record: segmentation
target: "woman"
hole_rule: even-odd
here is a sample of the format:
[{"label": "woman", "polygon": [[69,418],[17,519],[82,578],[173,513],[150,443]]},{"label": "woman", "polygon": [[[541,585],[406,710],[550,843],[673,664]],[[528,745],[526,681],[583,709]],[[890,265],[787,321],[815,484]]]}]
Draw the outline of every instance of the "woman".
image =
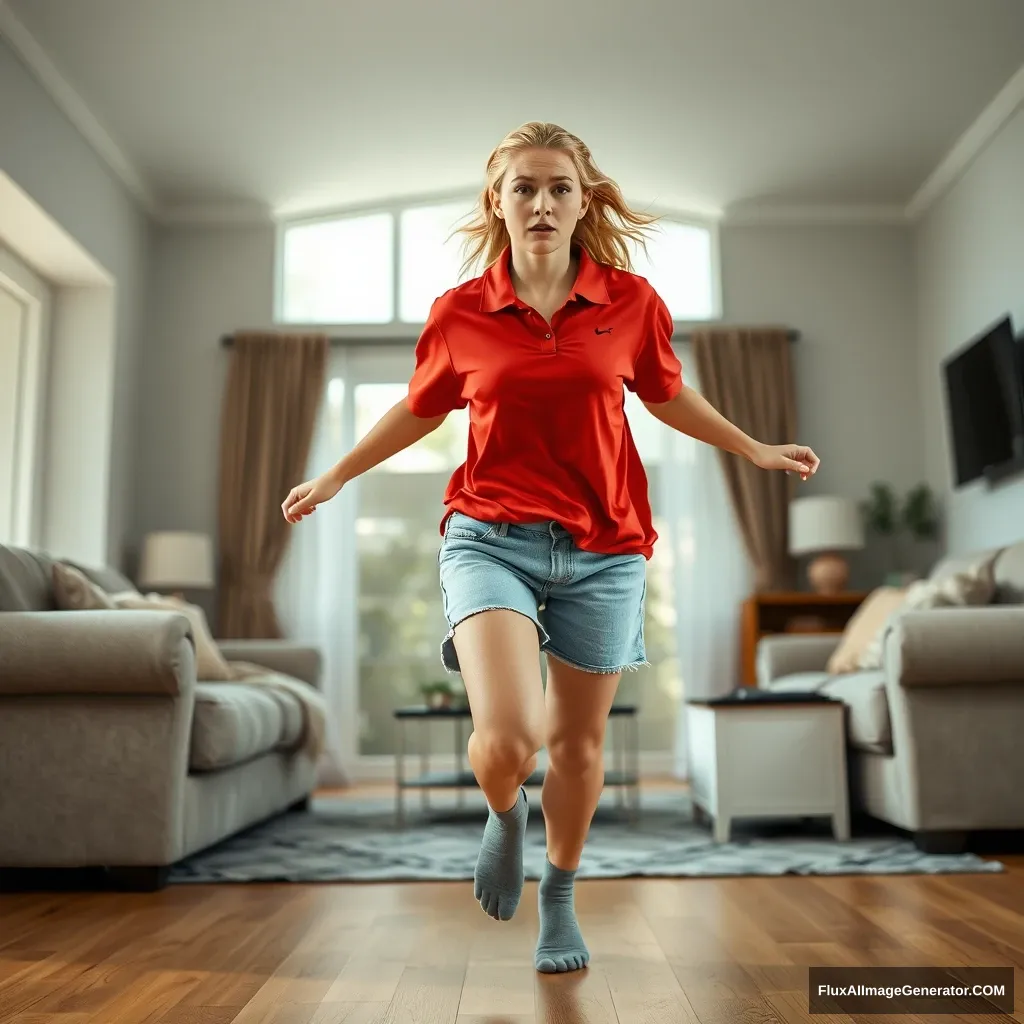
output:
[{"label": "woman", "polygon": [[[681,366],[671,347],[672,321],[664,303],[645,280],[629,272],[628,238],[643,243],[642,227],[654,219],[628,209],[616,184],[600,172],[582,141],[554,124],[530,123],[513,132],[490,154],[477,221],[462,229],[470,239],[466,267],[483,256],[487,271],[437,298],[416,347],[416,364],[407,397],[391,409],[353,450],[328,472],[293,489],[281,507],[287,522],[297,523],[352,479],[437,429],[451,410],[469,405],[471,430],[466,461],[452,475],[446,493],[438,567],[449,630],[440,648],[444,667],[462,673],[472,714],[469,761],[490,808],[475,873],[475,896],[490,917],[508,921],[517,909],[524,881],[522,849],[528,809],[522,784],[536,768],[538,750],[546,745],[550,757],[541,797],[546,829],[546,861],[539,887],[540,932],[534,962],[542,973],[585,968],[590,958],[575,917],[572,883],[602,788],[605,725],[622,672],[644,664],[645,566],[655,543],[645,475],[623,411],[623,387],[632,389],[654,416],[674,429],[743,456],[762,468],[798,472],[804,480],[818,468],[817,456],[803,445],[762,445],[744,434],[681,381]],[[547,658],[547,687],[542,686],[539,652]]]}]

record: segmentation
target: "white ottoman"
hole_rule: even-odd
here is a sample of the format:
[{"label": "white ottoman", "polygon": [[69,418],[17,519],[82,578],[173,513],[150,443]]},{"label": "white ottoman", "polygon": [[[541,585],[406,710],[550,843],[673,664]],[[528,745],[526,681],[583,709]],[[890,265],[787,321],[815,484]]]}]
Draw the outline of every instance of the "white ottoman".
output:
[{"label": "white ottoman", "polygon": [[687,723],[691,796],[695,809],[713,818],[715,841],[727,842],[733,818],[830,816],[836,840],[849,839],[849,812],[846,765],[844,704],[840,701],[772,703],[687,701]]}]

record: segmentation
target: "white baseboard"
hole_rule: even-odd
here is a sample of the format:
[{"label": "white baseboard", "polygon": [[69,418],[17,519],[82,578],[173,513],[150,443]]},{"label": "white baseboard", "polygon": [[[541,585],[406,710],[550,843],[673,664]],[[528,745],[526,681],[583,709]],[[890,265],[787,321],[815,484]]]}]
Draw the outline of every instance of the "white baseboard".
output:
[{"label": "white baseboard", "polygon": [[[395,781],[395,758],[391,755],[363,755],[353,765],[352,781],[358,783]],[[675,777],[675,757],[669,752],[652,751],[639,753],[640,774],[642,778],[666,778]],[[453,753],[437,753],[429,758],[429,770],[450,772],[456,769],[456,759]],[[406,755],[405,773],[410,776],[420,773],[419,754]],[[543,770],[547,763],[546,752],[542,751],[538,758],[538,768]],[[606,764],[610,770],[615,768],[614,756],[609,752],[606,756]],[[463,768],[468,771],[468,761],[463,758]]]}]

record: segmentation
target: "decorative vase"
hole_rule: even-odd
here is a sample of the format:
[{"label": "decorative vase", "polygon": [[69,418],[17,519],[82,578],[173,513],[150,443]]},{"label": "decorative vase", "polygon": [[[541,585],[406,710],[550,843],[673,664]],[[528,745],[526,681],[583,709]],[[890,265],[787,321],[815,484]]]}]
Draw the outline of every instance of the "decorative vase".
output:
[{"label": "decorative vase", "polygon": [[849,578],[849,566],[845,558],[840,555],[832,553],[826,553],[815,557],[809,565],[807,571],[808,579],[814,591],[823,595],[834,595],[844,592],[847,586]]}]

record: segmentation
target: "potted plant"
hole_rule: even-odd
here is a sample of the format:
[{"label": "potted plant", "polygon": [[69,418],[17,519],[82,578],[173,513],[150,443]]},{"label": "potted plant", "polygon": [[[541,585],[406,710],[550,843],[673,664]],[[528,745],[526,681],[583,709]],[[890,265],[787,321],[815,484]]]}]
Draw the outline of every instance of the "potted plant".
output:
[{"label": "potted plant", "polygon": [[860,507],[866,532],[881,538],[887,566],[889,571],[886,575],[887,582],[892,577],[896,560],[895,546],[897,534],[899,530],[899,508],[894,490],[890,484],[877,480],[871,486],[868,499],[860,503]]},{"label": "potted plant", "polygon": [[887,585],[904,586],[917,575],[905,567],[905,553],[899,550],[899,537],[906,534],[915,542],[935,541],[939,535],[939,518],[936,500],[930,487],[925,483],[917,484],[900,501],[891,485],[885,482],[878,481],[872,484],[869,498],[860,504],[866,531],[879,537],[883,542],[888,570],[884,579]]},{"label": "potted plant", "polygon": [[440,709],[463,705],[465,701],[465,691],[453,683],[446,680],[433,680],[421,684],[420,691],[425,704],[429,707],[435,709]]},{"label": "potted plant", "polygon": [[939,535],[939,517],[937,503],[929,486],[925,483],[920,483],[906,495],[901,511],[901,524],[917,542],[935,541]]}]

